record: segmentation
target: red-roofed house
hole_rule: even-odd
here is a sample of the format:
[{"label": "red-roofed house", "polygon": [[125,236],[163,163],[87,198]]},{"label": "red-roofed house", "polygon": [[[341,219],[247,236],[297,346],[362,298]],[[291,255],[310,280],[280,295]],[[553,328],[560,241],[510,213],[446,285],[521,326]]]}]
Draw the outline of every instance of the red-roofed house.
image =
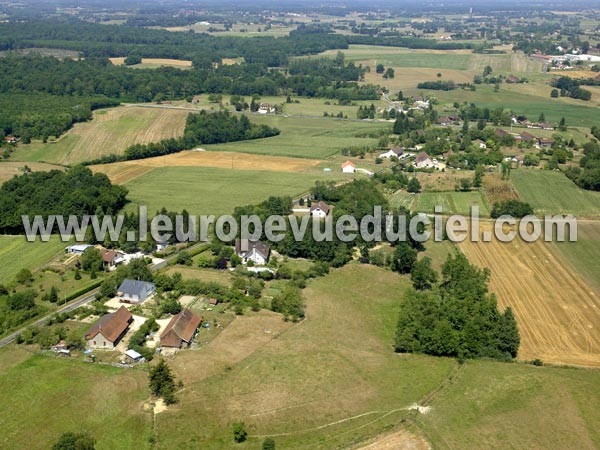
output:
[{"label": "red-roofed house", "polygon": [[189,309],[185,309],[173,317],[161,335],[161,347],[180,348],[185,345],[189,346],[193,340],[197,330],[203,319],[193,314]]},{"label": "red-roofed house", "polygon": [[356,171],[356,167],[351,161],[347,161],[343,163],[341,167],[343,173],[353,173]]},{"label": "red-roofed house", "polygon": [[121,306],[116,312],[104,315],[100,320],[89,329],[85,337],[90,348],[113,349],[120,340],[126,333],[129,326],[133,319],[132,315],[127,308]]}]

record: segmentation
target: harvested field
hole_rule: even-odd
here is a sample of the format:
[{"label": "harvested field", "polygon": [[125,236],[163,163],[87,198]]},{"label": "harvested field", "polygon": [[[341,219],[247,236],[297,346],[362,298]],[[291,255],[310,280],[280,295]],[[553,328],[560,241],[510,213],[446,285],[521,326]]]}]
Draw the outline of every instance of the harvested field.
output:
[{"label": "harvested field", "polygon": [[[155,58],[142,58],[142,63],[137,65],[133,65],[130,67],[142,67],[151,68],[151,66],[169,66],[179,68],[187,68],[192,67],[192,61],[186,60],[169,59]],[[113,65],[124,65],[125,57],[116,57],[114,58],[109,58],[109,59]]]},{"label": "harvested field", "polygon": [[521,336],[521,345],[518,357],[522,360],[540,359],[550,363],[592,366],[600,366],[600,297],[566,260],[560,256],[554,244],[541,242],[525,243],[518,239],[510,243],[490,242],[463,242],[460,247],[472,262],[491,269],[490,291],[495,293],[502,308],[509,306],[514,310]]},{"label": "harvested field", "polygon": [[432,448],[430,444],[425,439],[406,430],[403,430],[398,432],[382,437],[370,444],[360,448],[357,450],[395,450],[399,449],[410,450],[428,450]]},{"label": "harvested field", "polygon": [[31,162],[25,163],[21,162],[5,161],[0,162],[0,184],[14,177],[15,176],[22,175],[24,166],[26,165],[33,171],[47,171],[56,169],[57,170],[65,170],[62,166],[44,163]]},{"label": "harvested field", "polygon": [[84,123],[75,124],[73,128],[57,140],[44,143],[36,141],[28,145],[20,145],[14,155],[14,159],[26,161],[42,161],[63,164],[72,164],[91,160],[111,154],[122,154],[127,147],[134,144],[143,144],[180,136],[183,132],[188,112],[183,110],[155,108],[144,108],[131,106],[99,110],[95,112],[92,121]]},{"label": "harvested field", "polygon": [[185,151],[164,156],[124,162],[92,166],[93,171],[106,173],[114,183],[124,183],[140,176],[158,167],[209,167],[240,170],[265,170],[285,172],[305,172],[315,167],[323,161],[311,159],[295,158],[226,152]]},{"label": "harvested field", "polygon": [[491,206],[495,203],[510,200],[517,200],[519,196],[511,182],[507,180],[502,180],[500,174],[496,173],[487,173],[483,179],[483,189],[489,205]]}]

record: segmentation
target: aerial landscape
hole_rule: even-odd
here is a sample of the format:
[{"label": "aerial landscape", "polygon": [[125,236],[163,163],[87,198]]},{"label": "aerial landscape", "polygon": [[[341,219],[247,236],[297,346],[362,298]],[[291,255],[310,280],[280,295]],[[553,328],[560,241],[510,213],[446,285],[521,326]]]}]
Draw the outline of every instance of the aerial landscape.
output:
[{"label": "aerial landscape", "polygon": [[591,449],[600,448],[600,2],[596,0],[541,2],[510,0],[408,2],[387,0],[367,2],[160,0],[13,0],[0,2],[0,430],[0,449],[110,450],[115,449]]}]

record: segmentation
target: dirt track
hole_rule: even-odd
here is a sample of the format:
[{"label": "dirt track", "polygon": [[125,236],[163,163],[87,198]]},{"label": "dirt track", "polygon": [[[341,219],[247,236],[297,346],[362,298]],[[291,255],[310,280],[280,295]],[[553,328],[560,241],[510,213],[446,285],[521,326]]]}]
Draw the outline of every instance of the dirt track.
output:
[{"label": "dirt track", "polygon": [[470,260],[479,265],[491,269],[490,291],[496,294],[501,307],[511,306],[517,318],[521,337],[519,359],[530,360],[537,358],[550,363],[590,366],[600,366],[600,297],[559,254],[552,244],[539,241],[530,244],[517,240],[511,243],[474,243],[467,240],[459,246]]}]

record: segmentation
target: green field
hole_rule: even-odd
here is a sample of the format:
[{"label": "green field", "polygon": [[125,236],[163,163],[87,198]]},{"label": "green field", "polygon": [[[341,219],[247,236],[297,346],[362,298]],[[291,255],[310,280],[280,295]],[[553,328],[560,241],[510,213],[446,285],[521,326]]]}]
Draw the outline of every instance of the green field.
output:
[{"label": "green field", "polygon": [[96,448],[100,450],[110,450],[120,448],[150,448],[148,439],[151,435],[151,416],[143,411],[143,402],[148,397],[147,376],[143,370],[127,370],[52,357],[41,357],[10,347],[0,350],[0,401],[3,406],[0,416],[3,431],[0,437],[0,445],[3,449],[48,448],[65,432],[79,432],[86,429],[98,442]]},{"label": "green field", "polygon": [[180,211],[185,209],[192,214],[227,214],[232,212],[236,206],[259,203],[271,196],[298,195],[308,191],[314,184],[316,180],[337,180],[341,178],[341,172],[324,173],[319,171],[314,174],[267,171],[236,170],[202,167],[165,167],[156,169],[125,184],[129,192],[128,198],[133,202],[126,208],[131,211],[139,205],[147,205],[150,214],[164,207],[171,211]]},{"label": "green field", "polygon": [[511,179],[522,201],[529,203],[534,209],[536,214],[572,214],[582,216],[595,216],[600,215],[600,193],[581,189],[560,172],[556,172],[537,170],[522,169],[511,171]]},{"label": "green field", "polygon": [[475,205],[479,206],[479,213],[484,216],[489,216],[489,210],[481,191],[477,191],[465,192],[425,192],[416,195],[416,199],[413,205],[413,210],[420,212],[433,213],[435,206],[442,206],[442,214],[457,214],[468,215],[470,212],[470,207]]},{"label": "green field", "polygon": [[49,242],[27,242],[24,236],[12,236],[0,235],[0,260],[2,260],[2,264],[0,264],[0,283],[5,283],[11,281],[19,270],[26,268],[32,270],[36,269],[64,250],[68,243],[62,242],[57,236],[52,236]]},{"label": "green field", "polygon": [[554,243],[563,257],[575,268],[576,272],[583,276],[590,285],[600,294],[600,258],[597,256],[600,255],[600,222],[583,222],[579,221],[577,229],[577,242],[572,242]]},{"label": "green field", "polygon": [[[266,124],[277,128],[281,131],[280,135],[270,138],[203,146],[206,150],[230,151],[281,156],[299,157],[323,159],[331,156],[345,147],[353,146],[372,145],[377,143],[377,139],[367,138],[356,138],[358,134],[376,132],[381,129],[392,127],[389,123],[341,120],[322,118],[296,117],[285,117],[281,115],[251,115],[252,123]],[[331,110],[337,112],[337,107],[331,105]]]},{"label": "green field", "polygon": [[568,99],[553,99],[549,97],[551,89],[548,85],[546,95],[534,95],[536,91],[531,89],[532,94],[518,91],[513,87],[508,88],[503,84],[498,92],[494,92],[493,86],[478,85],[475,92],[461,90],[447,91],[432,91],[417,89],[405,92],[405,94],[420,93],[434,96],[442,103],[465,102],[474,103],[479,107],[497,108],[502,107],[510,109],[517,114],[525,115],[535,122],[542,112],[548,121],[558,123],[563,116],[566,120],[567,125],[591,127],[597,123],[596,117],[599,111],[587,102]]}]

